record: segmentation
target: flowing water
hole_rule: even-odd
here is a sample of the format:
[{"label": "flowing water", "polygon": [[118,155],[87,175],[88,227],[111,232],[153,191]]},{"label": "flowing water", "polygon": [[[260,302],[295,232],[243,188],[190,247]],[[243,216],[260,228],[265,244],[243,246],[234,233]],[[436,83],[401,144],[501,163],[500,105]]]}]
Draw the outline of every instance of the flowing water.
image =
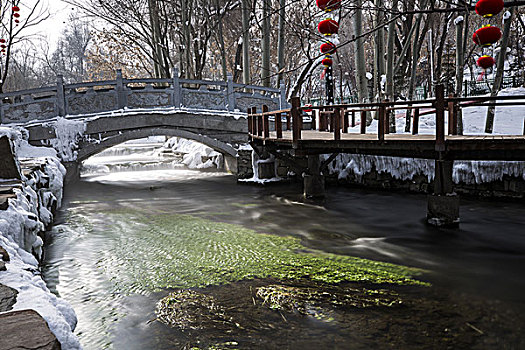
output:
[{"label": "flowing water", "polygon": [[[151,146],[134,144],[124,146],[91,159],[82,181],[67,186],[63,206],[47,241],[43,273],[49,288],[73,305],[79,320],[76,331],[85,349],[169,349],[223,343],[222,348],[254,348],[253,341],[262,342],[255,348],[356,348],[385,347],[389,344],[408,344],[407,348],[444,348],[443,343],[431,334],[427,343],[404,343],[400,334],[410,329],[420,331],[418,323],[428,323],[431,330],[441,327],[440,331],[457,328],[458,338],[449,337],[455,348],[493,348],[503,344],[511,349],[523,345],[523,301],[525,257],[525,207],[522,202],[462,201],[460,230],[438,229],[425,225],[426,197],[421,195],[370,191],[337,187],[328,188],[327,199],[321,203],[301,200],[299,184],[285,184],[262,187],[237,184],[235,177],[224,173],[193,171],[177,165],[174,159],[160,161],[151,157]],[[263,283],[264,278],[277,278],[278,267],[272,267],[276,260],[286,262],[293,250],[361,257],[424,269],[420,279],[432,283],[432,287],[411,287],[397,291],[420,301],[420,309],[410,313],[410,308],[362,313],[339,312],[338,326],[313,317],[256,311],[249,315],[241,315],[252,303],[241,304],[241,295]],[[155,321],[155,304],[173,288],[203,287],[208,284],[225,286],[199,289],[227,299],[240,318],[269,325],[262,330],[250,324],[251,336],[210,330],[190,334]],[[509,327],[489,331],[485,328],[502,319]],[[385,333],[393,335],[383,342],[373,343]],[[391,319],[395,313],[404,322],[401,326]],[[253,282],[235,280],[263,276]],[[275,247],[286,246],[285,254]]]}]

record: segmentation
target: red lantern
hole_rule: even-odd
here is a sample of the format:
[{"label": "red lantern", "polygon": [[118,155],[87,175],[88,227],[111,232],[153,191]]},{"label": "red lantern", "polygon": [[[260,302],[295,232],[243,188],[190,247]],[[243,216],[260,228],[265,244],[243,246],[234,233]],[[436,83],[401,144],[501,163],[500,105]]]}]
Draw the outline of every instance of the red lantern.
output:
[{"label": "red lantern", "polygon": [[484,69],[487,69],[491,67],[496,63],[494,58],[490,56],[486,55],[485,55],[478,58],[477,63],[478,66]]},{"label": "red lantern", "polygon": [[331,58],[324,58],[321,63],[326,67],[328,67],[332,66],[333,62]]},{"label": "red lantern", "polygon": [[17,18],[20,17],[20,14],[15,12],[14,14],[13,12],[13,17]]},{"label": "red lantern", "polygon": [[5,44],[1,44],[0,47],[0,48],[5,49],[6,47],[6,45]]},{"label": "red lantern", "polygon": [[341,7],[341,0],[316,0],[316,3],[317,5],[321,10],[329,12],[330,11],[338,9]]},{"label": "red lantern", "polygon": [[0,38],[0,43],[6,43],[6,40],[4,38]]},{"label": "red lantern", "polygon": [[17,12],[20,11],[20,8],[17,6],[13,6],[12,9],[13,12]]},{"label": "red lantern", "polygon": [[481,16],[486,17],[491,17],[498,14],[499,13],[503,10],[504,6],[504,1],[502,0],[479,0],[476,4],[475,9],[476,13]]},{"label": "red lantern", "polygon": [[330,42],[325,42],[320,46],[320,50],[322,54],[332,54],[336,52],[336,45]]},{"label": "red lantern", "polygon": [[312,104],[305,104],[303,108],[303,111],[306,112],[312,112],[312,109],[309,107],[312,107]]},{"label": "red lantern", "polygon": [[481,46],[489,46],[497,42],[502,37],[502,33],[500,29],[496,26],[486,25],[476,31],[473,36],[473,41],[477,44]]},{"label": "red lantern", "polygon": [[338,22],[332,19],[325,19],[318,24],[318,29],[320,33],[327,36],[338,33],[339,26]]}]

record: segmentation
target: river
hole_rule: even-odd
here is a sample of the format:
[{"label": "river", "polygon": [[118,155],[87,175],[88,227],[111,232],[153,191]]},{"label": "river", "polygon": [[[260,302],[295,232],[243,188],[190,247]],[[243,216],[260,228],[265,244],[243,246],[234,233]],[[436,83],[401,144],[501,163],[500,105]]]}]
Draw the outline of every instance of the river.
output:
[{"label": "river", "polygon": [[[262,187],[237,183],[235,177],[221,172],[197,171],[152,158],[150,145],[124,145],[91,159],[91,172],[66,188],[64,202],[46,242],[43,274],[48,287],[70,303],[76,311],[79,321],[76,331],[85,349],[163,349],[200,347],[205,348],[340,348],[349,349],[382,348],[474,348],[524,348],[524,305],[522,296],[525,285],[525,207],[522,202],[505,202],[462,199],[460,229],[439,229],[425,225],[426,197],[422,195],[328,186],[326,199],[321,202],[303,201],[298,184],[280,184]],[[234,331],[214,327],[191,331],[171,328],[155,320],[155,304],[175,288],[197,287],[216,278],[192,267],[205,265],[238,267],[238,261],[264,261],[265,248],[255,245],[246,247],[229,240],[215,241],[205,232],[221,230],[227,233],[238,229],[280,237],[295,236],[306,250],[365,258],[425,269],[418,278],[433,286],[395,286],[391,288],[404,302],[404,307],[359,309],[343,308],[329,309],[331,318],[313,317],[296,312],[286,314],[265,308],[253,297],[252,288],[283,282],[273,276],[196,289],[212,295],[230,308],[241,325]],[[334,290],[322,283],[313,285]],[[294,286],[306,287],[304,280]],[[95,173],[105,164],[104,173]],[[209,247],[197,252],[194,247]]]}]

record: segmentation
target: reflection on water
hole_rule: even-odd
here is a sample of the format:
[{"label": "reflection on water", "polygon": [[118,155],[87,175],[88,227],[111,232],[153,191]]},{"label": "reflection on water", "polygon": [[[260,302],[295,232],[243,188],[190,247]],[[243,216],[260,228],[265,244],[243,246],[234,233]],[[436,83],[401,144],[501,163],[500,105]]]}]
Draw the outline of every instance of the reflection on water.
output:
[{"label": "reflection on water", "polygon": [[[137,271],[114,248],[127,243],[129,252],[147,260],[143,249],[132,249],[144,243],[139,233],[149,229],[142,221],[129,216],[104,215],[116,211],[146,214],[187,214],[209,220],[239,225],[260,232],[298,237],[305,246],[328,252],[369,258],[424,268],[430,271],[426,277],[439,287],[462,293],[471,293],[491,300],[495,298],[518,303],[525,285],[523,270],[525,266],[525,210],[523,203],[489,203],[464,200],[461,209],[462,224],[460,230],[446,230],[429,227],[424,224],[426,204],[424,196],[392,193],[381,193],[341,188],[328,188],[328,198],[322,203],[305,202],[299,197],[300,189],[297,185],[277,185],[267,188],[236,184],[235,177],[224,174],[175,169],[158,171],[144,171],[91,175],[67,188],[63,210],[51,233],[46,252],[44,273],[47,284],[72,304],[79,318],[77,332],[86,349],[114,348],[119,349],[172,349],[171,339],[183,336],[156,322],[147,322],[154,319],[154,305],[166,292],[125,294],[114,281],[125,277],[127,273],[142,274],[154,273],[147,264],[136,265]],[[118,267],[109,272],[107,266]]]}]

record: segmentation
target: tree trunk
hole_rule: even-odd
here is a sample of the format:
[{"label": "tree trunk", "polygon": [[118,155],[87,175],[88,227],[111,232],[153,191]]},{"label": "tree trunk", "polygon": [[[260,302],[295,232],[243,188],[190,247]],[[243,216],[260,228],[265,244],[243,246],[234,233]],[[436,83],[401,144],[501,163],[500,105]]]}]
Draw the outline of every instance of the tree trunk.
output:
[{"label": "tree trunk", "polygon": [[[384,30],[381,28],[376,31],[375,41],[374,70],[374,83],[375,95],[378,101],[380,101],[383,99],[383,95],[381,87],[382,76],[383,76],[385,72],[384,51]],[[383,0],[376,0],[375,3],[377,9],[376,13],[375,18],[374,28],[377,28],[384,23],[384,13],[381,9],[383,8]]]},{"label": "tree trunk", "polygon": [[[504,71],[504,64],[506,56],[506,52],[508,45],[510,33],[511,23],[514,16],[515,11],[515,7],[511,7],[508,11],[511,15],[506,19],[504,20],[504,24],[503,35],[498,56],[496,75],[493,86],[491,92],[491,97],[496,96],[501,87],[503,81]],[[493,129],[495,110],[495,106],[489,106],[487,112],[485,130],[486,133],[492,133]]]},{"label": "tree trunk", "polygon": [[[388,26],[387,58],[386,77],[386,97],[392,101],[395,101],[394,90],[394,50],[395,40],[396,34],[395,21],[392,20],[395,15],[394,13],[391,13],[390,18],[391,21]],[[393,0],[392,5],[392,10],[393,12],[397,10],[398,0]],[[393,124],[391,119],[390,122],[390,131],[395,133],[395,119]],[[392,124],[394,126],[392,129]]]},{"label": "tree trunk", "polygon": [[249,42],[250,38],[249,36],[250,22],[250,16],[251,8],[249,0],[242,0],[242,24],[243,34],[242,38],[243,42],[242,46],[243,52],[243,67],[242,65],[243,73],[243,83],[247,85],[250,84],[250,56],[249,58],[250,46]]},{"label": "tree trunk", "polygon": [[183,61],[181,61],[181,67],[182,75],[187,79],[191,79],[191,45],[191,32],[190,34],[191,26],[191,21],[189,4],[189,0],[182,0],[181,2],[182,6],[181,10],[182,14],[182,21],[183,43]]},{"label": "tree trunk", "polygon": [[362,9],[361,11],[362,4],[361,0],[355,0],[355,4],[356,10],[354,14],[354,33],[356,37],[356,40],[354,44],[354,49],[356,65],[355,75],[356,79],[357,87],[358,99],[360,103],[367,102],[369,101],[368,87],[366,75],[366,65],[364,47],[364,39],[362,36],[363,23],[362,22]]},{"label": "tree trunk", "polygon": [[[456,19],[456,79],[455,94],[457,98],[462,96],[464,64],[464,36],[463,32],[465,25],[464,19],[460,21]],[[458,124],[457,126],[458,134],[463,135],[463,128],[462,113],[461,109],[458,109],[457,114],[457,120]]]},{"label": "tree trunk", "polygon": [[223,33],[223,16],[221,16],[220,9],[220,5],[219,0],[217,0],[216,3],[217,8],[218,30],[218,35],[219,43],[221,54],[221,69],[224,82],[225,81],[227,81],[227,73],[226,54],[224,38]]},{"label": "tree trunk", "polygon": [[[421,47],[424,40],[425,34],[428,29],[429,21],[426,21],[425,26],[423,30],[423,34],[420,36],[420,30],[421,20],[418,18],[416,21],[416,25],[415,32],[411,63],[411,72],[409,85],[408,98],[410,100],[414,100],[414,95],[416,76],[417,67],[417,63],[419,59]],[[411,117],[412,109],[406,111],[405,131],[408,132],[410,131],[411,121]]]},{"label": "tree trunk", "polygon": [[283,77],[283,71],[285,66],[284,63],[284,56],[285,36],[285,32],[284,28],[285,24],[285,10],[286,0],[279,0],[279,26],[278,31],[279,29],[278,36],[278,73],[277,88],[279,88]]},{"label": "tree trunk", "polygon": [[149,11],[151,28],[152,36],[153,58],[154,70],[155,78],[164,78],[164,70],[162,65],[164,61],[160,35],[160,25],[158,15],[158,10],[156,0],[148,0]]},{"label": "tree trunk", "polygon": [[262,31],[262,53],[261,57],[262,61],[261,70],[261,77],[262,85],[266,87],[270,87],[270,20],[271,16],[270,9],[270,0],[263,0],[263,8]]}]

